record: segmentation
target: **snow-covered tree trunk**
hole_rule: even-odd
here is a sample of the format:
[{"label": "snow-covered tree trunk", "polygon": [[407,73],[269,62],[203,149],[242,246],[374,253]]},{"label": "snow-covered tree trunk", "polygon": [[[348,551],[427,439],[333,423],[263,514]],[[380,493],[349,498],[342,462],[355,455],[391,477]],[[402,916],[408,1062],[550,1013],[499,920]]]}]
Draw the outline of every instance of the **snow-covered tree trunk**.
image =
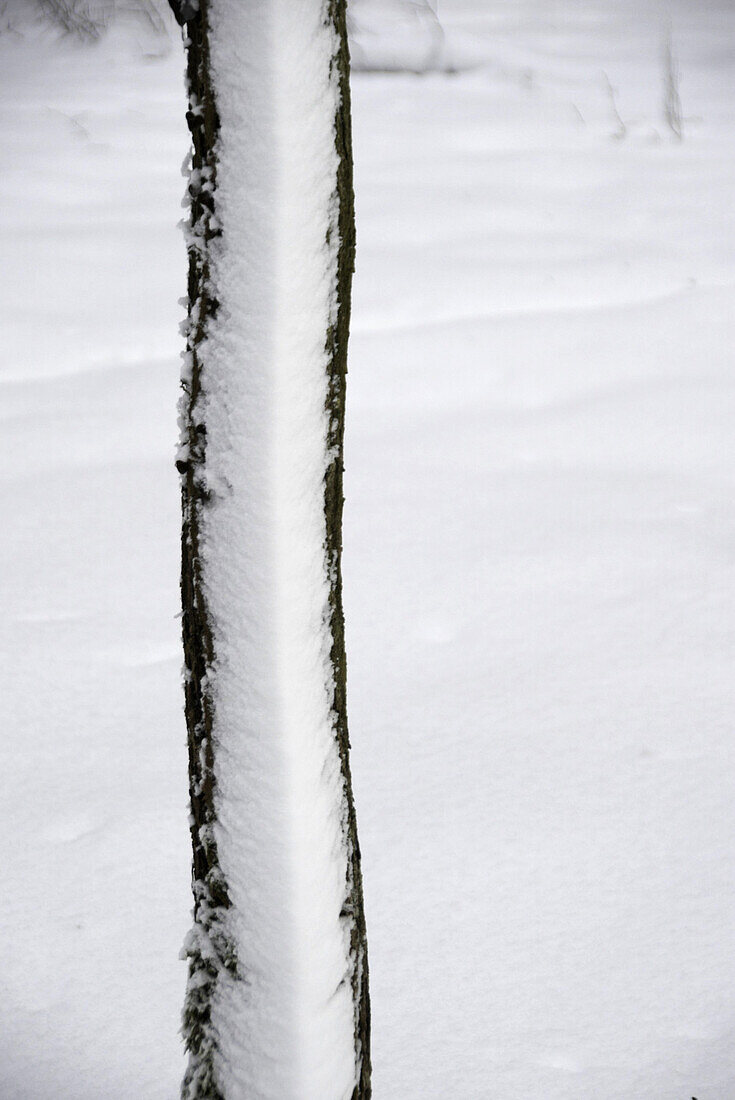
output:
[{"label": "snow-covered tree trunk", "polygon": [[370,1096],[369,1013],[366,942],[359,851],[349,769],[341,582],[342,450],[346,356],[354,246],[345,0],[171,0],[186,33],[192,161],[189,186],[189,314],[181,415],[182,441],[178,461],[183,487],[182,589],[193,855],[194,924],[186,945],[190,968],[183,1030],[190,1056],[183,1089],[186,1100],[362,1100]]}]

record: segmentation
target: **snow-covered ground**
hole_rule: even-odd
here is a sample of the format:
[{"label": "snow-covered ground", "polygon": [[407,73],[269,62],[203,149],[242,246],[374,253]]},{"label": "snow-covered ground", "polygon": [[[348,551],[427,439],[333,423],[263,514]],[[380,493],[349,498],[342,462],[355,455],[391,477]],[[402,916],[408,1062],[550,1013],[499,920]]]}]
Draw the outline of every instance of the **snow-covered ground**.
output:
[{"label": "snow-covered ground", "polygon": [[[353,758],[369,925],[376,1100],[731,1100],[735,1095],[734,715],[735,597],[735,7],[727,0],[444,0],[441,68],[425,75],[358,73],[353,84],[358,236],[347,438],[345,566]],[[135,25],[87,48],[28,31],[0,35],[2,417],[3,847],[0,1097],[14,1100],[169,1100],[184,1070],[178,1030],[186,971],[177,956],[189,923],[189,859],[178,612],[179,481],[173,466],[185,249],[176,227],[186,149],[180,47]],[[664,121],[668,37],[680,78],[683,142]]]}]

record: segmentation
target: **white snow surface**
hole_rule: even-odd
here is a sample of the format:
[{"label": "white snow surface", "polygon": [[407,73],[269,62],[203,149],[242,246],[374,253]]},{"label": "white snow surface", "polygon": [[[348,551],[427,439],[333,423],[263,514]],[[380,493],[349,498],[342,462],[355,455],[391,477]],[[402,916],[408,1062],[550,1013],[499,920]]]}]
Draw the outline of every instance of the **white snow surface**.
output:
[{"label": "white snow surface", "polygon": [[[735,648],[735,373],[735,7],[723,1],[445,0],[437,6],[454,72],[357,74],[353,83],[358,243],[348,394],[344,563],[352,756],[368,914],[376,1100],[591,1100],[728,1100],[735,1095],[735,1001],[733,652]],[[0,35],[1,124],[2,510],[4,868],[0,907],[4,952],[0,1006],[0,1097],[18,1100],[171,1100],[185,1064],[178,1029],[187,968],[177,959],[191,910],[178,610],[179,502],[174,460],[185,249],[177,225],[186,134],[180,44],[130,27],[88,47],[17,27]],[[669,32],[679,71],[685,137],[679,143],[664,122],[664,42]],[[295,635],[281,657],[308,664],[316,685],[324,657],[313,633],[297,654]],[[290,585],[308,564],[308,547],[281,546],[277,567]],[[281,966],[304,1004],[324,995],[286,954]],[[239,547],[265,545],[277,529],[273,513]],[[267,951],[286,930],[256,928],[252,952]],[[313,615],[283,589],[272,608]],[[281,774],[310,785],[284,747]],[[300,838],[316,869],[329,846]],[[339,945],[335,937],[322,948],[334,981]],[[277,677],[273,651],[257,654],[264,677]],[[237,446],[262,464],[264,451],[249,437]],[[331,887],[303,909],[302,933]],[[323,697],[315,687],[308,713],[321,713]]]},{"label": "white snow surface", "polygon": [[440,65],[444,41],[443,29],[436,15],[434,5],[425,0],[350,0],[348,7],[348,26],[353,70],[424,72]]},{"label": "white snow surface", "polygon": [[200,415],[207,428],[205,479],[213,500],[201,516],[201,559],[215,652],[213,686],[218,818],[215,830],[220,863],[232,904],[226,918],[243,981],[221,974],[211,1020],[222,1044],[216,1070],[225,1097],[259,1100],[350,1100],[356,1081],[349,925],[340,916],[347,889],[346,805],[333,715],[324,487],[327,464],[327,330],[336,320],[337,232],[330,233],[336,216],[338,70],[330,65],[340,45],[321,0],[294,6],[290,0],[225,0],[212,7],[210,18],[211,61],[220,122],[216,214],[224,232],[212,252],[212,290],[219,303],[217,320],[202,348],[204,397]]}]

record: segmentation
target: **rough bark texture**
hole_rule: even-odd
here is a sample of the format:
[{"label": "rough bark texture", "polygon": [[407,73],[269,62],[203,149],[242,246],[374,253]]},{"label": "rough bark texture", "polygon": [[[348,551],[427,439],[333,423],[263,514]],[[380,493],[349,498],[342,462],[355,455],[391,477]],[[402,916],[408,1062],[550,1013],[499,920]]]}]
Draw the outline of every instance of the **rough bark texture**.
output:
[{"label": "rough bark texture", "polygon": [[209,67],[206,0],[200,6],[187,25],[187,76],[189,103],[186,117],[192,138],[190,189],[187,353],[182,383],[183,444],[176,465],[182,477],[182,629],[185,664],[185,707],[188,741],[195,934],[190,935],[184,948],[189,961],[189,980],[183,1016],[183,1032],[190,1060],[181,1095],[226,1100],[216,1080],[215,1061],[216,1036],[211,1025],[212,1003],[220,970],[237,971],[237,953],[224,930],[223,912],[230,907],[229,892],[219,862],[212,826],[216,816],[216,770],[212,735],[213,707],[210,687],[215,657],[211,625],[204,590],[199,551],[200,519],[208,497],[202,478],[207,430],[196,414],[203,378],[199,349],[208,327],[216,319],[217,303],[211,294],[208,243],[220,231],[212,225],[216,179],[216,146],[219,124]]},{"label": "rough bark texture", "polygon": [[340,245],[337,270],[338,310],[336,325],[326,334],[329,368],[327,403],[329,414],[328,446],[334,456],[325,479],[326,549],[331,588],[330,593],[332,644],[331,652],[335,687],[333,707],[336,718],[336,730],[345,784],[348,813],[348,841],[350,856],[345,913],[352,916],[353,990],[355,1009],[355,1039],[361,1073],[352,1100],[367,1100],[371,1095],[370,1020],[367,943],[360,852],[349,761],[349,741],[346,700],[346,661],[341,568],[343,492],[343,451],[348,338],[351,303],[351,285],[355,255],[355,236],[348,45],[346,23],[346,0],[331,0],[327,14],[336,27],[340,45],[337,63],[339,74],[340,102],[335,121],[335,138],[339,160],[337,177],[338,223],[334,228],[339,234]]},{"label": "rough bark texture", "polygon": [[[205,379],[199,349],[210,325],[216,324],[217,302],[211,293],[208,249],[211,240],[222,232],[213,216],[216,207],[218,115],[209,62],[208,13],[212,0],[181,4],[170,0],[177,18],[185,25],[189,103],[187,118],[192,137],[192,168],[189,187],[190,204],[187,353],[182,385],[182,447],[176,464],[182,477],[182,626],[185,661],[185,703],[188,738],[193,861],[194,929],[184,949],[189,960],[189,983],[183,1018],[183,1032],[190,1059],[182,1091],[187,1100],[227,1100],[216,1074],[217,1035],[212,1023],[212,1007],[219,975],[224,971],[239,978],[237,948],[226,935],[224,915],[232,902],[220,864],[212,827],[216,817],[216,753],[212,736],[213,710],[211,684],[216,673],[212,628],[206,602],[199,550],[201,518],[209,503],[202,475],[206,443],[206,426],[196,412]],[[342,917],[351,920],[352,978],[355,1019],[355,1046],[358,1080],[351,1100],[368,1100],[371,1096],[370,1027],[367,948],[359,845],[350,773],[346,701],[346,666],[341,576],[344,412],[347,346],[355,244],[349,89],[349,60],[346,30],[346,0],[325,0],[325,17],[336,29],[340,46],[336,59],[341,98],[334,126],[338,157],[336,220],[329,232],[339,234],[337,282],[339,304],[336,324],[325,334],[329,362],[325,398],[330,421],[326,445],[332,457],[325,476],[325,566],[331,584],[330,594],[335,730],[341,760],[347,816],[347,879]]]}]

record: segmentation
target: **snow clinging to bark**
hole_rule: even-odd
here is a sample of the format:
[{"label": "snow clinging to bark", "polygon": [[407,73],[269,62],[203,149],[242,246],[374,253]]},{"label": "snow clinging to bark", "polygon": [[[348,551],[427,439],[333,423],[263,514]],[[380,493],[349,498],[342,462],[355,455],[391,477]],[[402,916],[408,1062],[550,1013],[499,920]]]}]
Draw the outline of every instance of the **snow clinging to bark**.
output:
[{"label": "snow clinging to bark", "polygon": [[215,656],[212,693],[218,805],[214,836],[231,903],[225,917],[227,937],[237,946],[237,973],[221,974],[211,1019],[219,1037],[216,1071],[224,1096],[287,1100],[349,1100],[356,1082],[350,927],[344,913],[348,871],[345,789],[334,726],[328,569],[326,565],[325,475],[328,463],[327,334],[336,319],[337,232],[335,117],[339,101],[338,73],[333,63],[339,43],[325,2],[219,0],[208,7],[211,72],[220,122],[215,208],[222,235],[210,243],[211,287],[219,309],[200,348],[203,387],[196,413],[208,432],[203,477],[209,502],[201,514],[200,553]]}]

